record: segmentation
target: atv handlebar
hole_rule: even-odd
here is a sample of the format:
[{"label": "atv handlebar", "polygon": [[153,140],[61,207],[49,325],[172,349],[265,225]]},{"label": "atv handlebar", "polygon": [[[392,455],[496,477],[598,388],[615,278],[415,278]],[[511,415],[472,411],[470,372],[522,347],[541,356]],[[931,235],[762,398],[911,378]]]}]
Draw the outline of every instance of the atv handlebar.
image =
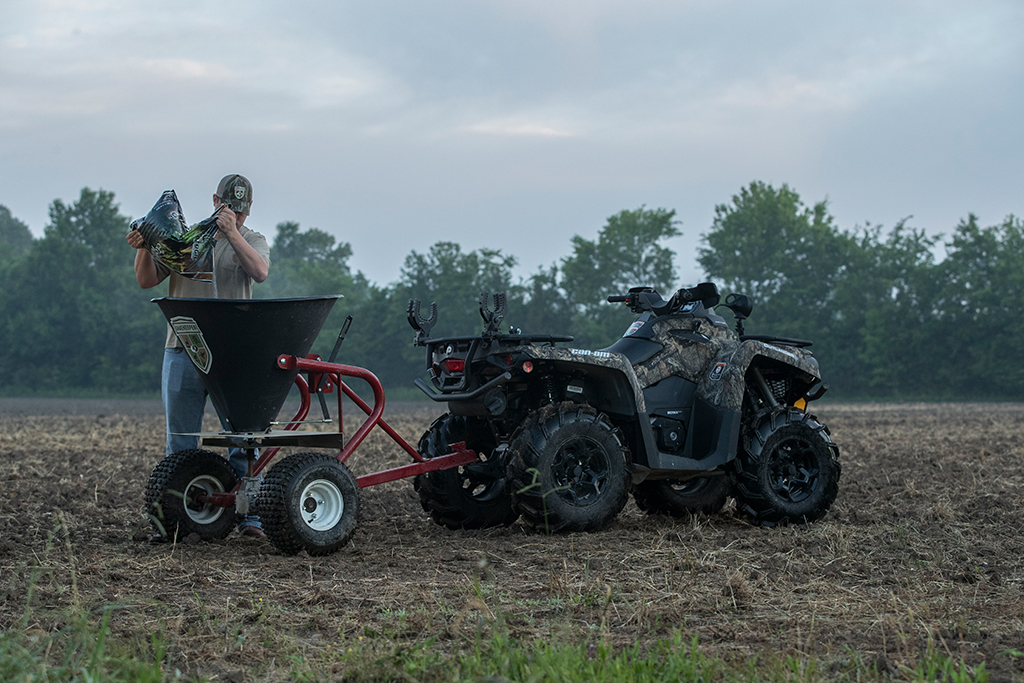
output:
[{"label": "atv handlebar", "polygon": [[658,315],[665,315],[688,301],[701,301],[706,308],[712,308],[719,303],[719,294],[717,286],[713,283],[705,282],[691,288],[680,288],[666,302],[657,291],[650,287],[635,287],[630,289],[627,295],[612,295],[607,297],[607,301],[611,303],[624,303],[635,313],[651,311]]},{"label": "atv handlebar", "polygon": [[673,300],[665,301],[657,291],[648,287],[636,287],[631,289],[627,295],[612,295],[607,297],[607,301],[613,303],[625,303],[633,312],[638,313],[646,311],[652,311],[659,315],[663,315],[669,313],[673,307]]}]

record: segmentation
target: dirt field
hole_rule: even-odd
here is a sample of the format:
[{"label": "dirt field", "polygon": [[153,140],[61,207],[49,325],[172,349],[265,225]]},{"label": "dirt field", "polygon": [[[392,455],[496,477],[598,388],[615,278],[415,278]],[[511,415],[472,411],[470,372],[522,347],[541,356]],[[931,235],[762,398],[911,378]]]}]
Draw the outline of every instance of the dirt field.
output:
[{"label": "dirt field", "polygon": [[[8,403],[0,419],[0,626],[8,628],[27,615],[29,629],[57,629],[72,607],[93,611],[116,604],[111,627],[116,636],[146,640],[151,632],[165,637],[172,666],[219,680],[270,680],[288,671],[288,656],[322,657],[370,640],[415,644],[437,635],[439,649],[500,619],[515,638],[603,639],[613,645],[671,637],[678,629],[711,654],[740,658],[766,652],[814,655],[839,668],[853,655],[877,665],[884,678],[933,649],[976,666],[984,661],[993,680],[1024,680],[1024,536],[1024,405],[824,405],[816,411],[842,449],[843,474],[837,503],[822,521],[806,527],[759,529],[734,516],[731,503],[721,515],[682,520],[644,516],[632,502],[605,533],[544,537],[518,526],[478,532],[450,532],[425,518],[408,480],[361,490],[360,525],[350,545],[327,558],[281,556],[270,543],[232,536],[221,543],[149,545],[150,530],[142,515],[144,485],[162,453],[162,417],[140,409],[129,416],[80,404],[15,412]],[[349,465],[358,474],[406,463],[406,457],[379,433],[357,450]],[[435,406],[390,407],[385,416],[413,444],[438,411]]]}]

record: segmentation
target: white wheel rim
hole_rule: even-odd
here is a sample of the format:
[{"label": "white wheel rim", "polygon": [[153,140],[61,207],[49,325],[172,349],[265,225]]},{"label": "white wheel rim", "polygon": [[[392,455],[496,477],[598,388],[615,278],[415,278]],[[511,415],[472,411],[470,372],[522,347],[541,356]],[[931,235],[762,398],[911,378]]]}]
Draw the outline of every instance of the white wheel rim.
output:
[{"label": "white wheel rim", "polygon": [[305,524],[310,528],[316,531],[326,531],[335,527],[343,517],[345,506],[343,495],[337,485],[330,481],[321,478],[310,483],[304,488],[300,497],[300,515]]},{"label": "white wheel rim", "polygon": [[183,502],[185,511],[189,518],[195,523],[204,525],[214,523],[224,512],[225,508],[207,503],[197,503],[195,499],[201,495],[208,496],[215,493],[223,493],[224,489],[217,478],[210,475],[200,475],[189,482],[186,488],[185,498]]}]

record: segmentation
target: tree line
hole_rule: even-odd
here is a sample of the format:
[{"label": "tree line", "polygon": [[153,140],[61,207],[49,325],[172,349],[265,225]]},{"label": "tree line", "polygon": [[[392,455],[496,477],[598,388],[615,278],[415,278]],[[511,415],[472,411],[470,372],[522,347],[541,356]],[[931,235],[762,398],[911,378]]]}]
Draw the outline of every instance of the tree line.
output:
[{"label": "tree line", "polygon": [[[694,244],[702,270],[724,291],[749,294],[756,304],[745,331],[811,339],[835,399],[1019,400],[1024,391],[1024,299],[1024,223],[1012,216],[984,228],[971,213],[946,236],[932,236],[902,220],[890,228],[870,224],[845,230],[837,226],[824,200],[808,207],[793,189],[755,181],[715,209],[714,223]],[[514,277],[515,256],[495,249],[464,250],[455,242],[439,241],[423,253],[411,251],[404,259],[399,280],[384,286],[351,268],[352,247],[322,230],[282,221],[272,237],[270,277],[253,289],[258,299],[343,293],[313,350],[327,356],[345,316],[355,319],[338,361],[371,369],[388,388],[406,387],[426,370],[423,348],[414,346],[405,313],[410,298],[439,303],[435,336],[474,334],[483,328],[477,307],[480,291],[508,293],[507,324],[528,332],[574,335],[576,348],[599,348],[613,343],[633,318],[623,305],[606,303],[606,298],[637,285],[653,286],[664,294],[695,283],[677,281],[674,252],[662,243],[680,233],[674,210],[641,207],[611,215],[593,239],[573,236],[566,255],[527,277]],[[133,253],[124,240],[130,218],[120,213],[112,192],[85,188],[73,203],[54,200],[43,236],[34,240],[27,226],[0,204],[0,392],[9,395],[77,393],[103,395],[157,392],[165,320],[150,298],[166,295],[166,285],[140,291],[132,267]]]}]

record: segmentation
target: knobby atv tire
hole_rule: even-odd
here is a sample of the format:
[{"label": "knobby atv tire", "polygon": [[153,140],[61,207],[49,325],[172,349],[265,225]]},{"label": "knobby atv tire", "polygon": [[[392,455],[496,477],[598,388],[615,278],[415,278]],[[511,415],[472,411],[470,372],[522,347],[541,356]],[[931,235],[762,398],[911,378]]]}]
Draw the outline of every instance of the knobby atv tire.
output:
[{"label": "knobby atv tire", "polygon": [[356,480],[345,465],[329,454],[310,452],[291,455],[275,465],[265,477],[257,497],[256,508],[267,536],[282,553],[292,555],[304,550],[311,556],[320,556],[330,554],[345,545],[350,539],[356,527],[358,512],[358,486]]},{"label": "knobby atv tire", "polygon": [[145,497],[145,512],[155,530],[166,539],[182,538],[193,533],[207,541],[223,539],[233,530],[236,520],[234,507],[226,508],[198,501],[199,496],[232,491],[236,484],[236,476],[225,458],[207,450],[187,449],[170,454],[158,463],[148,480]]},{"label": "knobby atv tire", "polygon": [[644,481],[637,485],[633,493],[637,508],[650,514],[666,514],[676,517],[686,517],[696,514],[715,514],[723,508],[729,495],[731,484],[728,476],[710,476],[684,480],[662,480]]},{"label": "knobby atv tire", "polygon": [[[480,462],[454,468],[417,475],[413,483],[423,508],[435,522],[453,530],[462,529],[479,529],[510,525],[517,519],[518,513],[514,511],[504,477],[500,475],[502,464],[497,462]],[[436,458],[450,453],[450,443],[466,442],[468,448],[476,452],[483,458],[491,457],[496,444],[487,424],[481,419],[445,414],[435,420],[419,441],[418,451],[425,458]]]},{"label": "knobby atv tire", "polygon": [[546,406],[528,416],[514,436],[506,469],[514,507],[531,527],[547,533],[600,530],[611,523],[627,502],[631,483],[631,458],[620,433],[604,415],[587,405],[566,402],[556,406]]},{"label": "knobby atv tire", "polygon": [[813,522],[826,514],[837,496],[841,469],[838,446],[831,440],[828,429],[809,414],[793,407],[770,414],[744,436],[743,449],[738,458],[734,492],[737,498],[738,510],[750,517],[753,522],[768,526]]}]

